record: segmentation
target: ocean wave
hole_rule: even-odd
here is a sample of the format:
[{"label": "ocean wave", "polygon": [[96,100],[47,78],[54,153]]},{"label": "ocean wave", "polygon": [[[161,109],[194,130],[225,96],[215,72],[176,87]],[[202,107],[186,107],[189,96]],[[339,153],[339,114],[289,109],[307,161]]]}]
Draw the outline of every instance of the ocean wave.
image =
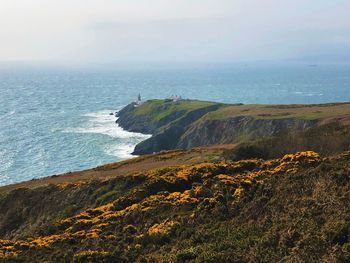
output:
[{"label": "ocean wave", "polygon": [[132,138],[148,139],[149,135],[141,134],[142,133],[129,132],[123,129],[118,125],[114,122],[111,124],[99,125],[95,123],[95,124],[89,127],[69,128],[65,129],[61,132],[70,133],[83,133],[81,134],[88,133],[101,134],[109,136],[113,138],[125,139]]},{"label": "ocean wave", "polygon": [[123,144],[111,145],[106,147],[105,149],[105,153],[112,156],[115,156],[122,159],[126,159],[134,157],[136,157],[137,156],[130,154],[133,152],[135,145],[136,144],[125,143]]},{"label": "ocean wave", "polygon": [[117,140],[113,140],[112,143],[108,143],[108,145],[102,146],[104,151],[107,155],[115,156],[122,159],[126,159],[132,157],[131,153],[133,152],[135,146],[140,142],[150,137],[152,135],[140,134],[142,133],[129,132],[120,127],[116,122],[117,118],[113,115],[109,114],[114,111],[104,110],[106,111],[102,111],[84,114],[83,117],[89,118],[85,127],[68,128],[61,131],[67,133],[92,134],[101,134],[106,135]]},{"label": "ocean wave", "polygon": [[114,112],[112,111],[100,111],[102,112],[88,113],[84,114],[81,116],[88,117],[94,119],[94,121],[99,122],[107,122],[115,119],[115,116],[110,114]]},{"label": "ocean wave", "polygon": [[133,138],[146,139],[150,137],[150,135],[140,134],[142,133],[129,132],[120,127],[116,122],[117,118],[109,113],[114,111],[101,111],[99,112],[85,114],[82,116],[90,118],[89,119],[86,127],[70,128],[64,129],[63,132],[74,133],[91,133],[102,134],[107,135],[114,138],[124,139]]},{"label": "ocean wave", "polygon": [[304,96],[310,97],[317,96],[323,96],[323,93],[315,92],[309,92],[297,91],[293,91],[295,92],[291,92],[294,94]]},{"label": "ocean wave", "polygon": [[0,116],[0,120],[4,119],[13,115],[16,113],[16,110],[12,110],[12,111],[6,113]]}]

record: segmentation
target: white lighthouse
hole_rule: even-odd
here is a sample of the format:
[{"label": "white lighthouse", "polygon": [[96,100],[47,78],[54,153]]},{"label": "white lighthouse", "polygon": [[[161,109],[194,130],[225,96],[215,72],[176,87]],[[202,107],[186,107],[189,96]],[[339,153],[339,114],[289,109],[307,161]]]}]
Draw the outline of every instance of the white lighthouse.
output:
[{"label": "white lighthouse", "polygon": [[142,100],[140,92],[137,97],[137,100],[135,102],[135,107],[137,107],[141,105],[142,105],[143,101],[142,103]]}]

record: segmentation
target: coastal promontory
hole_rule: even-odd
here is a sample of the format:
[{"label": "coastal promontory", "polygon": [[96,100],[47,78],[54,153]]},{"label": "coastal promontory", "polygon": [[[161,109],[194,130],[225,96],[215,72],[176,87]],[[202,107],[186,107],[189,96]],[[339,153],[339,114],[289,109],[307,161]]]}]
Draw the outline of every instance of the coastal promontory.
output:
[{"label": "coastal promontory", "polygon": [[331,133],[346,129],[350,123],[350,103],[311,104],[289,105],[227,104],[194,100],[186,100],[176,101],[159,99],[147,101],[140,105],[132,103],[128,105],[119,112],[117,123],[123,128],[129,131],[153,134],[150,138],[140,143],[135,147],[134,154],[138,155],[174,149],[190,149],[194,147],[222,144],[228,144],[249,143],[273,138],[293,136],[300,137],[310,137],[310,133],[317,137],[322,137],[321,140],[325,140],[323,131]]}]

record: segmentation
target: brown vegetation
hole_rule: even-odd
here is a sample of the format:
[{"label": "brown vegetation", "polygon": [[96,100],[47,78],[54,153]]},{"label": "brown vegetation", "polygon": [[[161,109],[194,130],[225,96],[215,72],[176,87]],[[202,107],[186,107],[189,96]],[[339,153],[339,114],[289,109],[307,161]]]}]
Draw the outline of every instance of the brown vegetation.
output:
[{"label": "brown vegetation", "polygon": [[[322,158],[315,152],[308,151],[287,155],[279,159],[265,161],[260,159],[231,162],[222,161],[183,165],[140,172],[136,172],[99,182],[87,182],[82,185],[61,185],[59,191],[66,195],[71,191],[82,188],[89,189],[90,194],[101,199],[98,203],[91,204],[86,208],[69,215],[63,215],[54,222],[47,223],[20,238],[0,241],[0,256],[4,262],[22,261],[89,262],[268,262],[283,261],[287,262],[346,261],[350,260],[349,213],[348,207],[350,187],[350,153],[346,152],[336,157]],[[101,191],[102,184],[108,191]]]}]

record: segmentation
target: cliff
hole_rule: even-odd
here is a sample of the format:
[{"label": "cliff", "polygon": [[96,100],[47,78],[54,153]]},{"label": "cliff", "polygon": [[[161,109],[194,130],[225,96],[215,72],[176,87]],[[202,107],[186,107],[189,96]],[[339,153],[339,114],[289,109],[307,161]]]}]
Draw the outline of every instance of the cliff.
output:
[{"label": "cliff", "polygon": [[217,144],[240,143],[284,135],[295,132],[304,132],[313,127],[333,123],[340,123],[347,126],[350,122],[350,104],[346,103],[310,105],[245,105],[239,104],[233,105],[195,101],[184,101],[176,102],[160,100],[151,100],[138,107],[130,104],[118,113],[118,124],[126,130],[152,134],[153,136],[137,145],[134,151],[137,155],[173,149],[189,149],[194,147]]},{"label": "cliff", "polygon": [[189,148],[202,145],[217,144],[234,143],[245,142],[251,140],[259,139],[267,137],[276,136],[280,134],[286,134],[291,131],[300,130],[305,130],[317,124],[319,120],[306,120],[293,118],[275,119],[260,119],[250,116],[241,116],[237,117],[227,118],[218,120],[212,119],[202,119],[191,126],[182,136],[177,145],[180,148]]}]

